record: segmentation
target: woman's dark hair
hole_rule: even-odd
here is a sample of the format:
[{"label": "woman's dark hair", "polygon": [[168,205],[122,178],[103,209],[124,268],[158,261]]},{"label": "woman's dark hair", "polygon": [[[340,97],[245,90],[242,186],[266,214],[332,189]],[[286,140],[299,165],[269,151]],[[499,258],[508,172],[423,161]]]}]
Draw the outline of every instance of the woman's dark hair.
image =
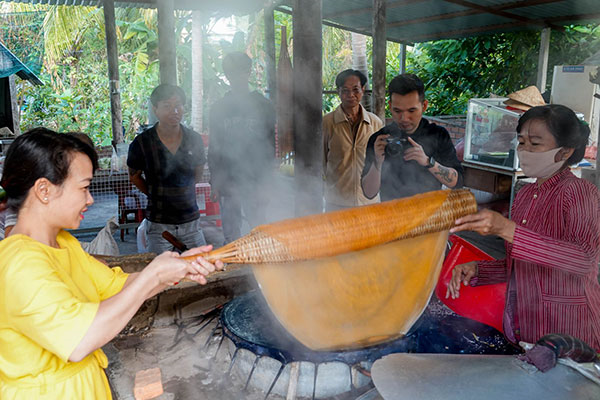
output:
[{"label": "woman's dark hair", "polygon": [[401,95],[406,95],[414,91],[418,92],[419,100],[422,103],[425,99],[425,88],[424,84],[420,78],[414,74],[407,73],[398,75],[391,80],[388,86],[388,93],[391,99],[392,94],[395,93]]},{"label": "woman's dark hair", "polygon": [[351,76],[355,76],[359,78],[361,88],[367,84],[367,78],[361,71],[352,69],[348,69],[339,73],[336,78],[335,83],[337,88],[339,89],[343,86],[347,79]]},{"label": "woman's dark hair", "polygon": [[572,148],[575,150],[566,162],[569,166],[575,164],[582,160],[589,140],[590,130],[586,123],[578,119],[574,112],[566,106],[555,104],[541,106],[533,107],[527,111],[520,117],[517,127],[517,132],[520,133],[522,128],[527,121],[534,120],[538,120],[544,122],[559,147]]},{"label": "woman's dark hair", "polygon": [[75,153],[83,153],[89,157],[94,171],[98,168],[98,157],[93,147],[73,134],[61,134],[45,128],[34,128],[16,138],[7,151],[2,178],[0,184],[6,192],[8,202],[7,206],[16,211],[20,209],[30,190],[39,178],[47,178],[53,185],[60,185],[64,182],[68,175],[71,162]]},{"label": "woman's dark hair", "polygon": [[168,84],[161,84],[154,89],[151,94],[150,99],[153,106],[157,107],[160,101],[168,100],[177,95],[185,106],[186,101],[186,97],[185,93],[182,88],[174,85]]}]

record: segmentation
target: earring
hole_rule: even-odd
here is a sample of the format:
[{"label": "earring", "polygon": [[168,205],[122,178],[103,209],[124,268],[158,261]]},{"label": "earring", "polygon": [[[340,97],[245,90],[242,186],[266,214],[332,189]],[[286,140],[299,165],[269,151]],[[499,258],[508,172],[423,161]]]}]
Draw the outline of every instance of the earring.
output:
[{"label": "earring", "polygon": [[48,200],[47,196],[46,198],[45,196],[44,201],[47,202]]}]

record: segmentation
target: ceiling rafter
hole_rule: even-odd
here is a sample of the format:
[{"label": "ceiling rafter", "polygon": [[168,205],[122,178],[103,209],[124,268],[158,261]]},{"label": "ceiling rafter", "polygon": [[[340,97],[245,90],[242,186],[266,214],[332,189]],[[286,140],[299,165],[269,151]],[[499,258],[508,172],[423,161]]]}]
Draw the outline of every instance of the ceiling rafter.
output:
[{"label": "ceiling rafter", "polygon": [[[440,32],[432,34],[413,36],[410,39],[415,42],[421,42],[434,40],[451,37],[465,36],[465,34],[474,34],[491,31],[505,30],[517,26],[523,26],[530,25],[530,22],[521,21],[516,22],[506,23],[470,28]],[[600,13],[595,13],[591,14],[579,14],[547,18],[542,21],[548,22],[576,21],[585,20],[596,20],[600,19]]]},{"label": "ceiling rafter", "polygon": [[[337,18],[341,17],[357,15],[366,14],[372,14],[372,7],[363,7],[365,8],[353,9],[345,11],[329,14],[324,15],[323,18],[327,19],[332,18]],[[423,2],[428,0],[402,0],[398,1],[392,1],[386,4],[386,9],[390,10],[389,9],[402,6]]]},{"label": "ceiling rafter", "polygon": [[536,20],[521,16],[501,10],[496,10],[491,7],[481,5],[464,0],[443,0],[443,1],[465,7],[483,11],[483,12],[515,20],[520,22],[524,22],[529,24],[540,25],[546,27],[550,27],[556,30],[562,30],[562,28],[558,26],[551,25],[546,22],[542,20]]},{"label": "ceiling rafter", "polygon": [[521,21],[491,25],[469,28],[460,29],[435,33],[431,34],[411,36],[414,42],[424,42],[455,37],[463,37],[469,34],[477,34],[494,31],[508,29],[512,27],[530,25],[529,23]]},{"label": "ceiling rafter", "polygon": [[[477,9],[469,9],[450,13],[436,15],[405,21],[400,21],[389,23],[386,26],[391,28],[413,24],[419,24],[436,21],[456,18],[459,17],[475,15],[485,13],[485,11]],[[547,4],[563,0],[532,0],[525,3],[522,1],[518,1],[511,3],[503,4],[491,7],[489,8],[496,10],[503,10],[521,8],[530,6]]]}]

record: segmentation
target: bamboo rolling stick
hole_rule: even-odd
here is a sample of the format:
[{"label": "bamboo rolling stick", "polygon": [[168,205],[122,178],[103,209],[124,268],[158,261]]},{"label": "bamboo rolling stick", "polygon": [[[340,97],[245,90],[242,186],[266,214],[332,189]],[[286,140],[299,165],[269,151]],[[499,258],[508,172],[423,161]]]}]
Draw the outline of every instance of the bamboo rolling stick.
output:
[{"label": "bamboo rolling stick", "polygon": [[[221,260],[227,263],[278,263],[328,257],[359,250],[400,239],[410,238],[449,229],[457,218],[477,212],[476,200],[469,190],[441,190],[372,205],[284,220],[270,224],[257,226],[248,234],[220,248],[203,255],[209,261]],[[185,259],[195,258],[191,256]]]}]

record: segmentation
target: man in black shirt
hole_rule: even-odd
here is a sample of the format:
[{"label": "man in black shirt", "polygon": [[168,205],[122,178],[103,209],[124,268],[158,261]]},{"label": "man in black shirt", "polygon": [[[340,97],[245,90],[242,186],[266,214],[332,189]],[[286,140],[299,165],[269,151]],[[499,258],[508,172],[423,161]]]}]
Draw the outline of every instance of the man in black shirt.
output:
[{"label": "man in black shirt", "polygon": [[181,124],[186,99],[184,91],[179,87],[167,84],[161,84],[152,91],[151,99],[153,110],[159,122],[138,135],[130,145],[127,162],[131,182],[141,191],[148,196],[148,251],[156,253],[171,250],[174,246],[162,237],[163,230],[169,232],[190,248],[206,244],[199,219],[200,215],[196,200],[195,185],[201,180],[205,161],[205,150],[201,136],[197,133]]},{"label": "man in black shirt", "polygon": [[462,186],[463,178],[463,170],[450,137],[445,128],[436,125],[422,118],[422,114],[427,108],[428,103],[424,96],[424,84],[415,74],[402,74],[397,76],[390,82],[388,90],[390,95],[389,106],[391,111],[393,122],[371,136],[367,145],[365,163],[362,175],[362,189],[367,198],[373,198],[380,192],[382,202],[440,189],[443,184],[449,188],[458,188]]}]

